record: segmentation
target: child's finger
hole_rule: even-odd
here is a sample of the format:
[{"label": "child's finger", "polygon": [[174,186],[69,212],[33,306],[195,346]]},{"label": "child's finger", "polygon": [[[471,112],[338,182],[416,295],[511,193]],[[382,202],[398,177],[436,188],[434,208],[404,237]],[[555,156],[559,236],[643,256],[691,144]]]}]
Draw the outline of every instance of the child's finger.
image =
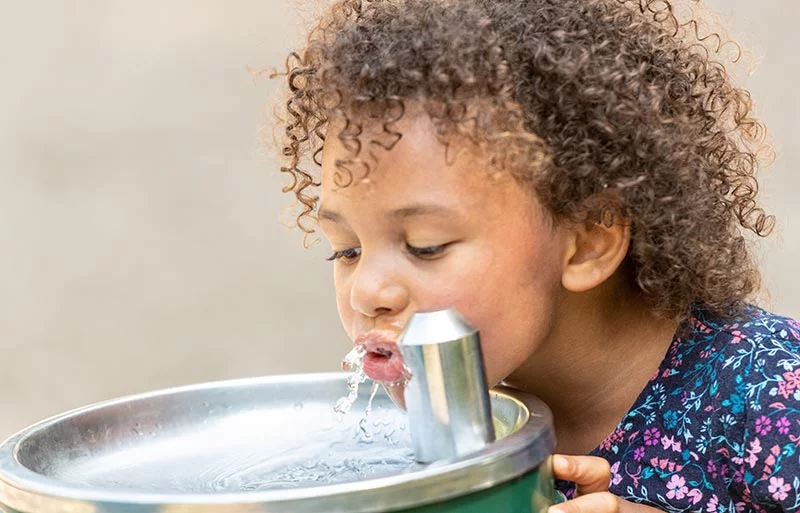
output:
[{"label": "child's finger", "polygon": [[620,503],[622,502],[618,497],[608,492],[599,492],[585,495],[576,498],[548,508],[547,513],[621,513]]},{"label": "child's finger", "polygon": [[591,456],[579,456],[553,455],[553,469],[555,478],[575,482],[577,486],[576,492],[577,496],[607,491],[610,483],[611,472],[609,463],[603,458]]},{"label": "child's finger", "polygon": [[548,508],[547,513],[660,513],[661,510],[644,505],[627,501],[616,496],[609,492],[600,492],[582,496]]}]

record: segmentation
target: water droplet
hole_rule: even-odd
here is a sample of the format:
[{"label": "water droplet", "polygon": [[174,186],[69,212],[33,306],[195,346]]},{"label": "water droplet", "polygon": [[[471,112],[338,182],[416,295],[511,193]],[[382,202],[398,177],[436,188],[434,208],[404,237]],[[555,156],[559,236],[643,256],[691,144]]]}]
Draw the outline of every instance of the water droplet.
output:
[{"label": "water droplet", "polygon": [[372,409],[372,404],[375,397],[380,387],[379,383],[375,382],[374,381],[371,391],[370,397],[364,413],[365,417],[369,416]]},{"label": "water droplet", "polygon": [[343,368],[353,371],[351,375],[345,380],[349,391],[348,395],[339,399],[334,407],[334,411],[341,414],[346,414],[352,407],[358,397],[358,391],[360,384],[364,382],[367,378],[363,368],[363,359],[366,353],[366,348],[362,345],[358,345],[353,348],[345,357],[342,363]]},{"label": "water droplet", "polygon": [[366,416],[359,421],[359,428],[364,437],[365,438],[369,440],[371,437],[371,435],[366,428],[367,420]]}]

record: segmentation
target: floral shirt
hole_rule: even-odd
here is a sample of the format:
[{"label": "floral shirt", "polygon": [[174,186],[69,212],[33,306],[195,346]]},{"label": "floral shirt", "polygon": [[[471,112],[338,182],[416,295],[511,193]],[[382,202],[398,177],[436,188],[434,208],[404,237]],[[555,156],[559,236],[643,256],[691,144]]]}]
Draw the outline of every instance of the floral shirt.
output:
[{"label": "floral shirt", "polygon": [[[749,511],[764,512],[800,511],[800,323],[751,307],[738,322],[723,323],[702,310],[694,310],[686,330],[679,330],[659,368],[616,429],[590,454],[604,458],[611,463],[612,477],[610,492],[627,500],[648,505],[664,511],[741,512]],[[574,492],[574,484],[559,481],[556,486],[570,498]]]}]

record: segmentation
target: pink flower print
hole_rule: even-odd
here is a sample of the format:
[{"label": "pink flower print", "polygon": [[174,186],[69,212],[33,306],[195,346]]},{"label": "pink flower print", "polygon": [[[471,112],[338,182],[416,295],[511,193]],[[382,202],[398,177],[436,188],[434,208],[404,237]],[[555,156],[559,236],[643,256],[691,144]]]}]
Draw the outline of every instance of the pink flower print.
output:
[{"label": "pink flower print", "polygon": [[767,417],[762,415],[756,419],[755,428],[757,433],[762,436],[767,434],[772,428],[771,424],[771,420]]},{"label": "pink flower print", "polygon": [[798,322],[794,320],[788,320],[789,330],[792,334],[795,339],[800,339],[800,322]]},{"label": "pink flower print", "polygon": [[699,489],[695,488],[693,488],[688,492],[687,496],[689,497],[692,504],[696,504],[702,500],[702,493]]},{"label": "pink flower print", "polygon": [[735,337],[729,342],[732,344],[738,344],[743,338],[743,337],[742,333],[738,330],[733,330],[729,332]]},{"label": "pink flower print", "polygon": [[670,449],[674,451],[681,451],[681,445],[680,441],[676,442],[672,436],[668,437],[666,435],[661,438],[661,442],[665,450]]},{"label": "pink flower print", "polygon": [[787,492],[792,488],[788,483],[784,483],[784,479],[781,477],[776,477],[774,476],[770,478],[769,483],[768,489],[774,499],[779,501],[783,500],[787,498],[788,494]]},{"label": "pink flower print", "polygon": [[788,399],[792,393],[792,389],[791,389],[786,381],[782,380],[778,382],[778,394]]},{"label": "pink flower print", "polygon": [[682,499],[687,495],[688,489],[685,485],[685,479],[677,474],[673,474],[670,480],[667,484],[668,491],[666,496],[671,499]]},{"label": "pink flower print", "polygon": [[641,460],[644,456],[645,451],[644,447],[640,447],[635,448],[633,456],[636,462],[641,461]]},{"label": "pink flower print", "polygon": [[718,476],[717,467],[715,463],[713,461],[709,460],[707,464],[707,468],[706,471],[710,474],[712,478],[716,478]]},{"label": "pink flower print", "polygon": [[758,438],[756,438],[750,442],[750,446],[746,451],[749,455],[742,460],[747,462],[752,469],[755,465],[758,459],[756,454],[760,453],[762,449]]},{"label": "pink flower print", "polygon": [[618,461],[611,466],[611,476],[612,476],[610,484],[613,485],[618,485],[622,481],[622,477],[619,473],[620,462]]},{"label": "pink flower print", "polygon": [[658,429],[654,427],[645,431],[643,436],[645,445],[649,446],[658,445],[659,441],[660,433]]},{"label": "pink flower print", "polygon": [[708,327],[703,323],[695,318],[693,318],[692,321],[696,328],[701,331],[705,333],[710,333],[712,332],[711,328]]},{"label": "pink flower print", "polygon": [[[776,462],[776,458],[780,453],[780,445],[775,445],[770,449],[770,453],[765,460],[765,472],[771,472],[771,468]],[[766,476],[762,478],[763,480]]]},{"label": "pink flower print", "polygon": [[[744,483],[744,468],[743,466],[737,466],[733,471],[732,477],[731,478],[733,482],[738,483]],[[740,460],[739,465],[741,465],[742,462]]]},{"label": "pink flower print", "polygon": [[800,369],[794,369],[796,370],[783,373],[783,377],[786,382],[786,387],[789,392],[791,392],[800,387]]},{"label": "pink flower print", "polygon": [[779,433],[784,435],[789,433],[790,422],[788,421],[787,417],[783,416],[776,422],[776,426],[778,430]]},{"label": "pink flower print", "polygon": [[612,446],[619,442],[623,440],[625,434],[624,430],[618,428],[602,441],[600,445],[601,449],[606,450],[610,450]]},{"label": "pink flower print", "polygon": [[714,493],[707,504],[706,512],[711,513],[715,513],[718,511],[719,501],[718,497]]}]

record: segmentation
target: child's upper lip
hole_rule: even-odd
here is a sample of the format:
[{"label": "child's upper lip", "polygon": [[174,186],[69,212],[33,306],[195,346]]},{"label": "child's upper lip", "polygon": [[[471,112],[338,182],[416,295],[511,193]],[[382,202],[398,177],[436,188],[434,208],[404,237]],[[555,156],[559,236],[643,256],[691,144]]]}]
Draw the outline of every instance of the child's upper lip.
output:
[{"label": "child's upper lip", "polygon": [[379,329],[375,329],[358,335],[354,341],[354,345],[360,345],[364,347],[367,352],[372,352],[387,355],[397,352],[397,342],[398,334],[391,330]]}]

